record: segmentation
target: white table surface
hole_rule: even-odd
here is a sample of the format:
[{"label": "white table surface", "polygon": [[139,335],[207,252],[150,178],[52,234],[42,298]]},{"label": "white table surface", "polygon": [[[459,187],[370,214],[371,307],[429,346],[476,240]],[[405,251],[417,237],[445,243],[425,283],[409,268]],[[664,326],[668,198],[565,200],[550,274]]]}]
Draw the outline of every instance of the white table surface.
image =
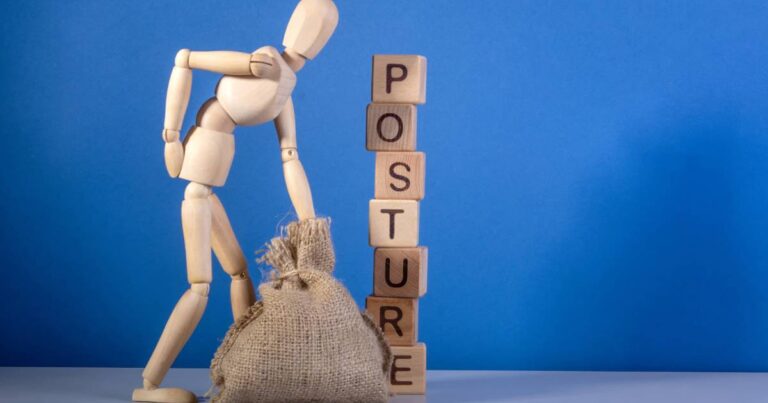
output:
[{"label": "white table surface", "polygon": [[[429,371],[427,396],[399,396],[391,399],[392,403],[429,402],[442,403],[541,402],[626,403],[641,402],[664,403],[700,403],[721,402],[733,403],[768,402],[768,373],[698,373],[618,372],[539,372],[517,371]],[[0,367],[0,402],[129,402],[132,389],[140,384],[140,369],[128,368],[26,368]],[[210,386],[207,369],[172,369],[164,384],[186,388],[202,396]]]}]

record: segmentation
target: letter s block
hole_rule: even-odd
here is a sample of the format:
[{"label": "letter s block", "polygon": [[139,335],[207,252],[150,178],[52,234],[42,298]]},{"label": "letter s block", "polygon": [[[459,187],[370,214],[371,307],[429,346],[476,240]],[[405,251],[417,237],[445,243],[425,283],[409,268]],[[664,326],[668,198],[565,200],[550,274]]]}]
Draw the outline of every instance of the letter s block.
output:
[{"label": "letter s block", "polygon": [[380,103],[424,104],[426,100],[426,80],[427,58],[417,55],[373,55],[372,84],[372,102]]},{"label": "letter s block", "polygon": [[416,150],[417,110],[414,105],[404,104],[381,104],[373,103],[368,105],[367,112],[366,139],[366,150],[371,151],[412,151]]},{"label": "letter s block", "polygon": [[419,202],[411,200],[382,200],[374,199],[369,202],[369,245],[375,247],[417,247],[419,242]]},{"label": "letter s block", "polygon": [[423,395],[426,391],[426,346],[423,342],[413,346],[392,346],[393,360],[390,372],[390,389],[394,394],[405,395]]},{"label": "letter s block", "polygon": [[382,331],[386,340],[392,345],[409,346],[417,344],[418,336],[418,299],[400,298],[390,298],[370,296],[366,299],[366,311],[373,321]]},{"label": "letter s block", "polygon": [[380,152],[376,154],[375,173],[375,199],[382,199],[422,200],[424,196],[425,188],[425,163],[426,157],[423,152]]},{"label": "letter s block", "polygon": [[376,248],[374,252],[374,295],[385,297],[418,298],[424,295],[427,290],[427,260],[428,250],[425,246],[415,248]]}]

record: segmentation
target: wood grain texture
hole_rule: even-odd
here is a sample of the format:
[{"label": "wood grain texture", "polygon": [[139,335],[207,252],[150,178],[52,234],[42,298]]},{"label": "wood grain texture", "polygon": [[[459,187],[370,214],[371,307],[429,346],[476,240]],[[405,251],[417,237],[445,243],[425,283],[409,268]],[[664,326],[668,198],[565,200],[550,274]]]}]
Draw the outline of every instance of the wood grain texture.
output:
[{"label": "wood grain texture", "polygon": [[418,299],[369,296],[366,300],[366,310],[375,323],[379,326],[384,334],[385,339],[393,346],[411,346],[417,344],[418,334]]},{"label": "wood grain texture", "polygon": [[376,247],[417,247],[419,242],[419,202],[411,200],[386,200],[374,199],[369,202],[369,245]]},{"label": "wood grain texture", "polygon": [[376,248],[374,252],[374,295],[384,297],[419,298],[427,292],[427,267],[428,249],[424,246],[414,248]]},{"label": "wood grain texture", "polygon": [[372,101],[378,103],[424,104],[426,100],[426,83],[427,61],[425,57],[417,55],[374,55],[372,70]]},{"label": "wood grain texture", "polygon": [[403,395],[422,395],[426,393],[426,345],[423,343],[419,343],[414,346],[392,346],[393,358],[393,362],[390,373],[390,389],[392,393]]},{"label": "wood grain texture", "polygon": [[422,152],[378,152],[376,156],[375,169],[375,199],[391,199],[420,200],[424,198],[425,192],[425,171],[426,155]]},{"label": "wood grain texture", "polygon": [[372,103],[367,106],[366,149],[370,151],[415,151],[417,144],[417,109],[414,105],[404,104],[392,104]]}]

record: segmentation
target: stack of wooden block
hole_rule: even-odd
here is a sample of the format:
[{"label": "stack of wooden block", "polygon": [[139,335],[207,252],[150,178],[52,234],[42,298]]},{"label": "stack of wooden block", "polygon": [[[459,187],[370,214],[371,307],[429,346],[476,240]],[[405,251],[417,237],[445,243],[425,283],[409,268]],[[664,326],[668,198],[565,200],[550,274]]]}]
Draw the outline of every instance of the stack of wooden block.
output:
[{"label": "stack of wooden block", "polygon": [[426,57],[414,55],[375,55],[373,59],[372,80],[372,102],[367,109],[366,149],[376,152],[375,173],[375,197],[369,204],[369,241],[374,250],[374,292],[366,301],[366,310],[382,330],[393,350],[394,359],[390,378],[391,390],[398,394],[425,394],[426,345],[418,342],[418,300],[425,294],[427,286],[427,248],[419,245],[419,202],[424,198],[425,182],[425,154],[416,150],[417,113],[416,106],[426,102]]}]

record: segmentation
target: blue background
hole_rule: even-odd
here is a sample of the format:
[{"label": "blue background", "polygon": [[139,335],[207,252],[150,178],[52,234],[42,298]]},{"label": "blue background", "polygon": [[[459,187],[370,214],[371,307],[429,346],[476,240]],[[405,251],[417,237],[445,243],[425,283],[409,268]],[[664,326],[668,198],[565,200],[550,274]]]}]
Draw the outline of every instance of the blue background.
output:
[{"label": "blue background", "polygon": [[[430,369],[768,370],[768,179],[768,6],[763,2],[609,2],[337,0],[342,21],[325,51],[301,72],[295,94],[301,155],[310,177],[318,212],[333,217],[339,276],[360,304],[372,288],[372,253],[367,244],[367,205],[373,194],[373,154],[364,150],[365,108],[370,99],[370,56],[375,53],[417,53],[429,58],[428,103],[419,109],[419,148],[428,154],[427,197],[422,204],[422,243],[430,247],[429,292],[420,305],[420,339],[427,343]],[[266,44],[279,45],[293,1],[14,2],[0,4],[1,73],[0,200],[0,365],[47,366],[143,366],[176,300],[187,287],[179,210],[185,182],[166,177],[161,136],[165,91],[175,52],[181,48],[250,51]],[[237,130],[237,154],[227,186],[218,190],[248,258],[291,217],[274,130],[266,125]],[[205,367],[229,324],[228,279],[216,264],[209,310],[175,365]],[[186,127],[213,90],[217,75],[196,71]]]}]

